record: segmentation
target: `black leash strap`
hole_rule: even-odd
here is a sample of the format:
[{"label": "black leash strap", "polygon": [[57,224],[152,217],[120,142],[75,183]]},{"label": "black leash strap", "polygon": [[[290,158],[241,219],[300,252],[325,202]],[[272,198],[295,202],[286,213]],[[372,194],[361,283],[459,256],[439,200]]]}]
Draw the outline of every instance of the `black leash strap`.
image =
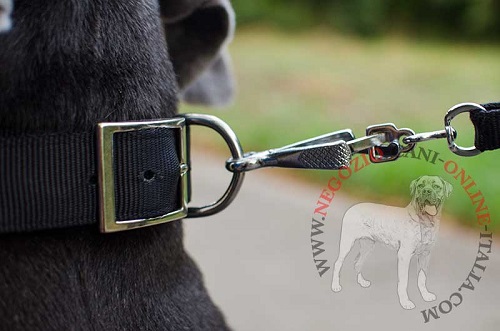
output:
[{"label": "black leash strap", "polygon": [[[0,233],[13,232],[22,232],[97,224],[99,217],[98,202],[96,133],[64,133],[59,134],[12,136],[0,136]],[[115,133],[114,138],[114,161],[116,208],[116,217],[118,221],[133,219],[155,217],[166,214],[179,208],[179,176],[178,137],[175,131],[164,127],[145,130]]]},{"label": "black leash strap", "polygon": [[475,146],[478,150],[483,151],[499,149],[500,147],[500,103],[490,103],[481,105],[486,109],[486,111],[478,110],[471,111],[470,118],[474,125],[475,129]]}]

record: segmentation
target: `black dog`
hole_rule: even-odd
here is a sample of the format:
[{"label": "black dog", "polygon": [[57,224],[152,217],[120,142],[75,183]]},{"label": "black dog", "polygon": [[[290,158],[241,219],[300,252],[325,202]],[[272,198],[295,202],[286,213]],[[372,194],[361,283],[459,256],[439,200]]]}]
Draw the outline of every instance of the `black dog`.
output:
[{"label": "black dog", "polygon": [[[228,17],[220,7],[214,6],[206,9],[207,17],[202,10],[187,12],[191,15],[184,25],[173,22],[166,31],[172,58],[168,54],[160,16],[160,9],[155,0],[15,0],[12,18],[13,26],[9,32],[0,35],[0,134],[78,131],[92,131],[98,122],[135,120],[173,117],[177,109],[177,76],[181,88],[187,87],[208,60],[194,60],[196,49],[182,44],[182,40],[195,40],[193,29],[201,25],[203,30],[221,43],[218,32],[228,29]],[[93,227],[20,234],[5,234],[0,236],[0,330],[228,330],[224,318],[208,296],[200,272],[183,247],[181,221],[115,234],[102,235]],[[202,1],[174,1],[161,2],[162,14],[179,15],[178,19],[185,19],[181,11],[201,5]],[[216,54],[219,47],[214,47],[205,54]]]}]

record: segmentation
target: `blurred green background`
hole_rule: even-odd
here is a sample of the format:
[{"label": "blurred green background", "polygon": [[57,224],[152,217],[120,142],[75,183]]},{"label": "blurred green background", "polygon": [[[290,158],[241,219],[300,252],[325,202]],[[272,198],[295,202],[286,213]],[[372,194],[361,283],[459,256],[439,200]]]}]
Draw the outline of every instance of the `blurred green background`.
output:
[{"label": "blurred green background", "polygon": [[[493,1],[438,0],[408,1],[355,0],[351,1],[251,1],[237,0],[233,2],[240,23],[231,50],[239,90],[234,103],[226,109],[212,109],[183,105],[181,111],[213,114],[225,120],[237,133],[245,151],[270,149],[329,132],[347,128],[352,129],[357,137],[363,136],[368,125],[393,122],[399,127],[409,127],[418,132],[439,130],[443,128],[443,116],[449,108],[458,103],[500,101],[500,46],[493,41],[500,37],[500,20],[492,20],[500,5]],[[352,176],[346,189],[358,197],[383,202],[390,196],[396,201],[408,200],[408,182],[422,174],[444,174],[434,166],[424,162],[406,160],[373,166],[372,171],[360,172]],[[443,158],[455,160],[472,175],[485,196],[494,221],[500,213],[498,174],[500,152],[487,152],[473,158],[458,158],[448,151],[446,140],[425,143],[420,146],[440,152]],[[471,227],[475,226],[474,210],[464,192],[458,192],[445,208],[458,222]],[[317,171],[275,170],[277,174],[283,174],[324,185],[335,171]],[[466,115],[461,115],[452,122],[459,133],[458,142],[465,147],[473,144],[474,130]],[[197,143],[227,155],[223,142],[213,134],[195,131]],[[498,222],[493,222],[494,229],[499,230]],[[458,183],[450,181],[458,191]]]},{"label": "blurred green background", "polygon": [[322,26],[330,27],[339,31],[366,36],[379,35],[390,32],[409,34],[414,36],[453,37],[457,39],[482,40],[500,40],[500,21],[498,17],[500,10],[500,2],[495,0],[252,0],[233,0],[232,3],[235,8],[240,25],[259,22],[267,22],[275,26],[290,29],[301,29]]}]

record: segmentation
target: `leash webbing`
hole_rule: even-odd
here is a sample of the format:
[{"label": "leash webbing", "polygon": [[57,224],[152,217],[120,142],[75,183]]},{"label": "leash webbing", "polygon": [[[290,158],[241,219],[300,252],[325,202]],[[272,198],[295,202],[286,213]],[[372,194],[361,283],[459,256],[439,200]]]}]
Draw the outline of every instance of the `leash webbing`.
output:
[{"label": "leash webbing", "polygon": [[475,110],[470,112],[470,117],[475,129],[475,146],[478,150],[482,151],[500,149],[500,103],[490,103],[481,105],[487,110]]}]

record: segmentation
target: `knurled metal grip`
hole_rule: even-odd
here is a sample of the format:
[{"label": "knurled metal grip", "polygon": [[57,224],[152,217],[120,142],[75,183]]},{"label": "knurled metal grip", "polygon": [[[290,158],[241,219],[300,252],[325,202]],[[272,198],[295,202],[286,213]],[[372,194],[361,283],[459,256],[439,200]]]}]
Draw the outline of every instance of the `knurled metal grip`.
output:
[{"label": "knurled metal grip", "polygon": [[349,167],[352,154],[348,145],[344,142],[338,142],[340,143],[305,150],[298,155],[298,160],[306,169],[340,169],[345,167]]}]

